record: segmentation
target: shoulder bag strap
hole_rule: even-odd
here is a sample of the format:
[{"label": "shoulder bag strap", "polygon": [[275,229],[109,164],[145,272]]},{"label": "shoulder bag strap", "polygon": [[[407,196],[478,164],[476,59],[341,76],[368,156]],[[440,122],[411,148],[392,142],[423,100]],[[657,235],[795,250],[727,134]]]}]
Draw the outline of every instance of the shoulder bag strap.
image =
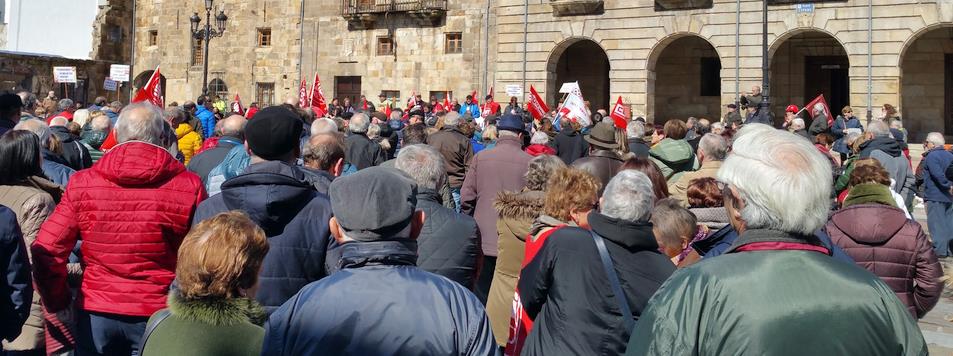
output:
[{"label": "shoulder bag strap", "polygon": [[605,245],[604,240],[600,235],[591,230],[590,231],[599,253],[603,267],[606,273],[620,309],[623,315],[623,321],[627,332],[631,333],[636,320],[633,316],[617,275],[614,269],[611,258]]},{"label": "shoulder bag strap", "polygon": [[147,325],[143,334],[141,338],[139,350],[140,356],[143,352],[147,341],[151,335],[161,322],[168,318],[171,314],[168,309],[163,309],[155,313],[155,318],[152,322]]}]

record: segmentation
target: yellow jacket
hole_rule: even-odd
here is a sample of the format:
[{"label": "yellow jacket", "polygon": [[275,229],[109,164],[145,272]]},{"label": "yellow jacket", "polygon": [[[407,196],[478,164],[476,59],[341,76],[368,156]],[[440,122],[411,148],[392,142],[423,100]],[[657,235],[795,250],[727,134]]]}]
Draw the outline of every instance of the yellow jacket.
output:
[{"label": "yellow jacket", "polygon": [[178,149],[183,154],[184,160],[184,164],[188,164],[193,156],[199,151],[202,145],[202,137],[193,130],[192,126],[187,123],[181,123],[176,129],[176,133],[178,140]]}]

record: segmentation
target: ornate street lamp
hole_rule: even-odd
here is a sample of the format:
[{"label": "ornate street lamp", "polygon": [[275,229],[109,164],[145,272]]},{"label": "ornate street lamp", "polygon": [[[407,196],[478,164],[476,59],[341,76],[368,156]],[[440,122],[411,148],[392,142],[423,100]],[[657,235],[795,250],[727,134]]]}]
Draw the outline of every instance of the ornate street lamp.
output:
[{"label": "ornate street lamp", "polygon": [[223,36],[228,18],[221,10],[215,17],[216,30],[212,28],[211,15],[213,8],[213,0],[205,0],[206,19],[204,27],[201,27],[201,19],[196,11],[190,18],[191,26],[191,32],[194,38],[203,40],[204,47],[203,64],[203,80],[202,95],[207,97],[208,91],[208,78],[209,43],[211,38]]}]

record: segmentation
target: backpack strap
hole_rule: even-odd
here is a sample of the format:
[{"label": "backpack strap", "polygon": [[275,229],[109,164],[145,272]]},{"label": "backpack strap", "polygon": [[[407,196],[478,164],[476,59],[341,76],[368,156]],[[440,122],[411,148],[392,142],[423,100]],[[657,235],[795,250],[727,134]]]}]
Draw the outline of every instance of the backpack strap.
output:
[{"label": "backpack strap", "polygon": [[602,237],[594,231],[589,230],[599,252],[602,264],[610,283],[614,295],[622,313],[625,330],[630,334],[633,329],[638,318],[633,316],[617,275],[613,266],[611,258],[608,252]]},{"label": "backpack strap", "polygon": [[139,354],[141,355],[146,345],[147,341],[151,335],[162,321],[166,320],[172,313],[167,309],[163,309],[155,313],[154,318],[151,323],[148,323],[142,336],[139,347]]}]

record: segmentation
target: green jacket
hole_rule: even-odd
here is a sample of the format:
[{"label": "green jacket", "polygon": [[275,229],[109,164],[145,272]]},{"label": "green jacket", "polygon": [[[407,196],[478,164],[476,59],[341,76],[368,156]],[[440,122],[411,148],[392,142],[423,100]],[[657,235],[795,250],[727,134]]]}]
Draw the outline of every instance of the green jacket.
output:
[{"label": "green jacket", "polygon": [[649,150],[649,157],[661,171],[664,177],[670,182],[676,182],[683,172],[696,170],[698,166],[692,147],[686,140],[677,140],[665,138]]},{"label": "green jacket", "polygon": [[627,355],[928,355],[927,346],[915,321],[890,288],[874,275],[863,269],[836,260],[822,253],[804,250],[769,250],[738,252],[739,248],[761,242],[805,242],[805,238],[769,230],[750,230],[743,233],[725,255],[706,260],[681,270],[672,276],[651,299],[629,341]]},{"label": "green jacket", "polygon": [[[155,329],[144,346],[141,355],[145,356],[160,355],[205,355],[209,356],[222,355],[260,355],[264,336],[264,330],[260,325],[266,320],[263,308],[252,300],[243,298],[186,301],[178,297],[176,291],[169,293],[168,305],[171,315],[162,321]],[[147,323],[153,324],[155,316]]]},{"label": "green jacket", "polygon": [[843,166],[845,167],[843,172],[837,179],[834,186],[834,194],[838,195],[844,190],[848,188],[850,176],[854,168],[854,163],[858,156],[854,155],[849,158],[845,161]]}]

